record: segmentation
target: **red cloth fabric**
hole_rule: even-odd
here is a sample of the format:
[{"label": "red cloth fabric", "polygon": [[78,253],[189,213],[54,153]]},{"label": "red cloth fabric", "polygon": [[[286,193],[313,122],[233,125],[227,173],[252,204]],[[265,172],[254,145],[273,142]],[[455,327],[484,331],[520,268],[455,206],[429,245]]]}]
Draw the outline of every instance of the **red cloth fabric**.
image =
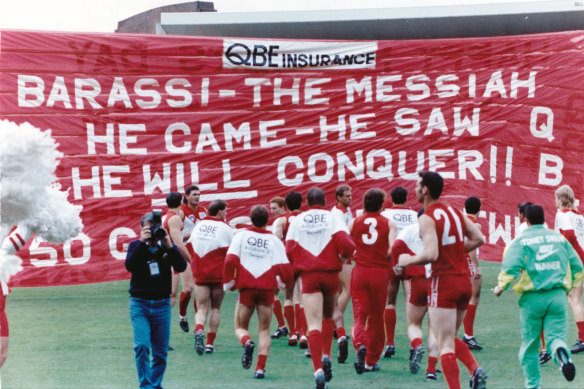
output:
[{"label": "red cloth fabric", "polygon": [[288,287],[292,285],[293,277],[292,267],[286,256],[285,249],[281,241],[265,229],[250,228],[236,234],[229,248],[225,262],[223,282],[228,283],[233,280],[235,281],[235,288],[240,289],[246,288],[275,290],[278,286],[277,277]]},{"label": "red cloth fabric", "polygon": [[354,344],[364,344],[367,348],[366,363],[371,366],[378,362],[385,342],[384,323],[384,309],[387,298],[386,293],[379,293],[387,291],[388,276],[386,267],[364,267],[357,264],[352,272],[351,283],[351,294],[353,306],[353,313],[354,319],[352,331]]},{"label": "red cloth fabric", "polygon": [[464,243],[466,232],[466,228],[464,222],[464,217],[459,210],[445,203],[439,202],[429,206],[423,214],[429,216],[435,223],[439,253],[436,261],[432,263],[432,276],[449,275],[463,275],[470,276],[469,270],[465,256]]}]

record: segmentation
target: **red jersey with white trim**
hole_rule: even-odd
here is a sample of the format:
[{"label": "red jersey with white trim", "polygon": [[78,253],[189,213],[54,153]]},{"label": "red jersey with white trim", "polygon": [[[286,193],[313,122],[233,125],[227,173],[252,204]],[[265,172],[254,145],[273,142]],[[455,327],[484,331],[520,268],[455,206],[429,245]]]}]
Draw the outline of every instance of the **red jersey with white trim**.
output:
[{"label": "red jersey with white trim", "polygon": [[[9,233],[1,244],[1,248],[9,257],[15,254],[23,247],[31,236],[32,232],[28,227],[19,225],[18,226],[14,226],[10,229]],[[20,258],[16,258],[17,260],[15,264],[11,264],[11,260],[6,257],[7,261],[4,266],[6,273],[12,274],[7,268],[17,267],[21,269],[20,265],[21,261]],[[0,288],[4,296],[6,296],[10,293],[10,289],[4,281],[0,280]],[[16,274],[16,270],[14,274]]]},{"label": "red jersey with white trim", "polygon": [[[180,217],[176,212],[172,211],[169,211],[163,216],[162,221],[163,227],[170,235],[169,223],[168,225],[170,218],[171,218],[176,215]],[[181,233],[184,227],[184,222],[183,224],[183,228],[181,228]]]},{"label": "red jersey with white trim", "polygon": [[13,254],[20,250],[26,243],[31,234],[29,228],[25,226],[17,225],[19,226],[12,226],[8,234],[2,243],[2,249],[8,254]]},{"label": "red jersey with white trim", "polygon": [[334,213],[341,217],[341,218],[347,226],[348,226],[353,219],[352,213],[349,207],[345,209],[336,204],[330,211]]},{"label": "red jersey with white trim", "polygon": [[203,283],[222,283],[225,258],[230,244],[233,238],[233,230],[229,225],[219,218],[209,216],[197,223],[186,245],[187,249],[191,255],[193,268],[192,269],[196,282]]},{"label": "red jersey with white trim", "polygon": [[198,222],[203,219],[207,216],[207,209],[200,205],[197,206],[196,210],[192,210],[187,204],[181,203],[180,209],[183,211],[185,217],[184,222],[184,235],[189,235],[192,231],[194,227]]},{"label": "red jersey with white trim", "polygon": [[180,209],[182,210],[185,216],[185,220],[187,218],[195,224],[196,224],[197,221],[204,219],[207,215],[207,209],[204,207],[200,205],[197,206],[196,210],[192,210],[188,205],[189,204],[181,203]]},{"label": "red jersey with white trim", "polygon": [[355,249],[355,244],[349,234],[347,226],[338,214],[326,210],[319,206],[314,206],[295,217],[290,224],[286,238],[286,252],[293,262],[295,273],[312,272],[339,272],[342,268],[342,262],[340,257],[347,258],[351,257]]},{"label": "red jersey with white trim", "polygon": [[390,208],[384,210],[381,214],[390,220],[394,222],[397,228],[398,235],[407,225],[417,224],[418,220],[417,212],[409,208],[402,206],[397,205]]},{"label": "red jersey with white trim", "polygon": [[435,223],[439,251],[437,260],[432,263],[432,277],[448,274],[451,275],[466,275],[470,276],[468,265],[465,257],[464,242],[466,234],[466,229],[463,218],[465,217],[460,211],[445,203],[439,202],[429,206],[423,213],[433,219]]},{"label": "red jersey with white trim", "polygon": [[[419,224],[415,223],[407,226],[399,233],[391,249],[391,265],[392,267],[396,265],[401,254],[417,255],[423,250],[423,242],[419,235]],[[426,277],[429,266],[425,265],[416,265],[414,266],[409,266],[405,268],[402,278],[407,279],[415,277]]]},{"label": "red jersey with white trim", "polygon": [[280,217],[285,217],[286,221],[283,233],[284,240],[285,240],[290,224],[297,216],[301,214],[300,210],[293,210],[295,211],[288,212],[284,215]]},{"label": "red jersey with white trim", "polygon": [[555,230],[559,232],[567,239],[578,254],[581,260],[584,262],[584,217],[574,210],[566,209],[559,210],[556,214],[555,223]]},{"label": "red jersey with white trim", "polygon": [[354,258],[357,265],[367,267],[386,267],[389,262],[388,254],[389,250],[389,220],[377,212],[374,213],[366,212],[364,214],[354,219],[351,234],[356,246],[356,251]]},{"label": "red jersey with white trim", "polygon": [[293,277],[292,267],[287,258],[284,245],[280,239],[265,229],[253,227],[236,233],[227,252],[222,283],[226,284],[235,279],[235,289],[257,289],[272,290],[278,288],[277,276],[290,288]]}]

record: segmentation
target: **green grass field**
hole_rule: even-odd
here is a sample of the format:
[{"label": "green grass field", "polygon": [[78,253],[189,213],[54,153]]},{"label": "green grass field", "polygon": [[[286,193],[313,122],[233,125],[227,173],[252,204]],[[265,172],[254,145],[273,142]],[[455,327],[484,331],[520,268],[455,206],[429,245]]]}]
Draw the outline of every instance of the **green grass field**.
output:
[{"label": "green grass field", "polygon": [[[2,370],[3,389],[130,388],[138,387],[132,347],[132,332],[128,312],[128,281],[67,287],[14,289],[6,302],[11,332],[8,360]],[[240,366],[241,347],[233,334],[233,312],[236,294],[232,292],[227,294],[223,304],[222,323],[216,338],[216,354],[199,356],[194,351],[194,336],[180,331],[175,306],[171,334],[171,344],[176,350],[170,352],[164,383],[165,388],[314,388],[311,360],[304,357],[302,349],[288,347],[285,339],[273,340],[264,380],[254,380],[253,369],[245,370]],[[482,298],[478,309],[474,335],[486,349],[475,354],[479,362],[489,373],[488,388],[523,388],[523,377],[517,358],[520,341],[517,296],[510,290],[497,299],[489,290],[495,285],[499,264],[483,262],[482,269],[484,277]],[[402,297],[400,295],[396,335],[397,355],[390,360],[382,359],[380,372],[357,375],[353,367],[354,356],[351,352],[347,364],[339,365],[333,360],[333,378],[328,388],[447,388],[442,375],[438,382],[426,382],[424,371],[413,377],[407,368],[408,350]],[[575,380],[571,383],[566,382],[555,364],[550,362],[542,367],[542,388],[584,388],[584,355],[573,356],[578,372]],[[568,344],[572,344],[577,336],[570,311]],[[353,322],[350,308],[345,314],[346,328]],[[463,389],[468,382],[465,368],[461,365]],[[336,356],[337,348],[334,344],[332,353]],[[256,331],[253,319],[251,332]],[[273,319],[272,328],[277,328]],[[191,305],[189,315],[193,314]]]}]

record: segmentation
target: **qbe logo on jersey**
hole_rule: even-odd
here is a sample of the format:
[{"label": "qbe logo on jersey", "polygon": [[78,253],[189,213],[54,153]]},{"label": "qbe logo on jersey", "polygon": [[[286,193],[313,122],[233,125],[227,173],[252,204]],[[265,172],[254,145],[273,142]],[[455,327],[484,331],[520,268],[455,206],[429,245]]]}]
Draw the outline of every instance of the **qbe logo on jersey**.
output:
[{"label": "qbe logo on jersey", "polygon": [[274,70],[289,69],[374,69],[376,64],[377,42],[312,42],[238,39],[224,39],[223,62],[223,68],[239,69],[243,68],[250,69]]}]

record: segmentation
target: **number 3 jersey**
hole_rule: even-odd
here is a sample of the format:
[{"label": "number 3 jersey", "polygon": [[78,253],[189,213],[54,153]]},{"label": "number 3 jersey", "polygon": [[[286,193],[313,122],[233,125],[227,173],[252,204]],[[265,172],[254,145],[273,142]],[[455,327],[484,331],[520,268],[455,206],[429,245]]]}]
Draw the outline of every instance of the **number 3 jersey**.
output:
[{"label": "number 3 jersey", "polygon": [[353,258],[358,265],[366,267],[386,267],[388,264],[389,238],[389,220],[385,217],[378,213],[371,213],[367,212],[353,220],[351,235],[356,245],[356,253]]},{"label": "number 3 jersey", "polygon": [[445,203],[438,202],[429,206],[423,213],[435,221],[439,253],[436,261],[432,263],[432,271],[431,276],[434,277],[441,275],[466,275],[470,276],[468,265],[465,256],[464,243],[466,232],[464,217],[460,211]]},{"label": "number 3 jersey", "polygon": [[227,252],[224,271],[223,283],[227,284],[234,280],[236,289],[276,289],[278,286],[277,275],[288,288],[292,282],[293,276],[292,267],[287,258],[284,246],[280,239],[265,229],[252,227],[236,234]]}]

